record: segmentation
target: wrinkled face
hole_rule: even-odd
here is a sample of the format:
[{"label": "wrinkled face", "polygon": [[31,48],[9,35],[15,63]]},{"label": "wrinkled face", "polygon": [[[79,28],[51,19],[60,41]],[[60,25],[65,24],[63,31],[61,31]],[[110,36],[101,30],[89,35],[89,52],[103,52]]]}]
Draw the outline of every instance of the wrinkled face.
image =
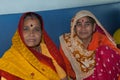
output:
[{"label": "wrinkled face", "polygon": [[24,22],[22,32],[23,30],[23,36],[25,43],[28,47],[33,47],[33,48],[39,45],[41,40],[42,31],[41,30],[41,25],[38,19],[36,18],[27,18],[29,19],[25,19]]},{"label": "wrinkled face", "polygon": [[75,31],[79,38],[83,40],[88,39],[92,37],[92,33],[94,32],[95,28],[95,23],[92,23],[88,17],[83,17],[79,19],[78,19],[75,26]]}]

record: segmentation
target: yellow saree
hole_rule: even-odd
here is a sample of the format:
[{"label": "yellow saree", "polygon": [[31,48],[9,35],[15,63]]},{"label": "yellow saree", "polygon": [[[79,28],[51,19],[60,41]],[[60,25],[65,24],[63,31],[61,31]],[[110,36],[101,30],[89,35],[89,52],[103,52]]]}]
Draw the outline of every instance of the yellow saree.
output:
[{"label": "yellow saree", "polygon": [[[43,22],[41,16],[37,14],[32,12],[28,12],[28,13],[23,14],[20,19],[20,21],[18,25],[18,29],[12,39],[12,45],[10,49],[5,52],[5,53],[0,60],[0,76],[1,76],[7,79],[12,80],[22,80],[20,79],[29,80],[58,80],[62,79],[66,77],[65,68],[64,62],[62,57],[59,52],[59,51],[54,43],[48,35],[46,31],[44,30],[43,26]],[[25,20],[26,16],[31,17],[31,14],[36,16],[34,17],[39,19],[42,30],[41,28],[42,33],[41,31],[42,38],[40,39],[44,40],[39,42],[37,46],[39,47],[40,45],[42,51],[38,52],[32,48],[27,46],[24,40],[23,34],[23,30],[24,18]],[[31,24],[31,25],[33,28],[33,24]]]},{"label": "yellow saree", "polygon": [[14,34],[13,43],[14,45],[8,50],[0,60],[0,69],[1,69],[9,73],[11,73],[11,74],[21,78],[21,79],[30,80],[60,80],[56,72],[48,66],[41,62],[37,59],[36,58],[25,46],[19,38],[20,38],[17,32],[16,32],[15,36]]}]

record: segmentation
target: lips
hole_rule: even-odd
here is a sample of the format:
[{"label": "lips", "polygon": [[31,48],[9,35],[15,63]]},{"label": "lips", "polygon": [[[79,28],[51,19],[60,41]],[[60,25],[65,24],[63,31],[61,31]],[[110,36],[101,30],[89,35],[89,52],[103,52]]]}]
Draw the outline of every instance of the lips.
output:
[{"label": "lips", "polygon": [[31,42],[35,42],[37,40],[33,39],[29,39],[26,41]]},{"label": "lips", "polygon": [[80,34],[84,35],[89,33],[85,32],[79,32],[79,34]]}]

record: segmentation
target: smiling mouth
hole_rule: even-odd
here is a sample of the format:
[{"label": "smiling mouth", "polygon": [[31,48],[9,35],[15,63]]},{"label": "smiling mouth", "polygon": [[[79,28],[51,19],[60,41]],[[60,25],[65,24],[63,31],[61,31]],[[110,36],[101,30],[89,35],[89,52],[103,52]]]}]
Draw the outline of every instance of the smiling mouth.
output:
[{"label": "smiling mouth", "polygon": [[82,34],[83,35],[88,33],[86,32],[81,32],[78,34]]},{"label": "smiling mouth", "polygon": [[34,39],[29,39],[26,41],[30,42],[34,42],[36,40]]}]

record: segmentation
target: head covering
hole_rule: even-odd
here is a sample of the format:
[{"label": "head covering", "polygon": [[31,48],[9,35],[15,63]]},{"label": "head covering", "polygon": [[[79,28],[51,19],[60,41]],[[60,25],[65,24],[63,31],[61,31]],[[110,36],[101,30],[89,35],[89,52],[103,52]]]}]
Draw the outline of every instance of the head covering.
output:
[{"label": "head covering", "polygon": [[42,18],[39,14],[32,12],[27,12],[25,13],[21,16],[21,17],[19,21],[18,27],[18,31],[21,39],[25,45],[26,45],[24,41],[23,35],[22,32],[23,27],[24,23],[23,25],[24,21],[24,20],[27,16],[31,16],[32,18],[32,16],[36,17],[39,21],[42,28],[40,28],[44,31],[45,31],[43,25],[44,27]]},{"label": "head covering", "polygon": [[[43,54],[36,51],[31,48],[27,47],[24,41],[23,35],[22,33],[22,29],[24,21],[24,19],[27,15],[32,14],[34,14],[39,20],[41,24],[42,28],[42,38],[44,42],[45,43],[47,48],[51,55],[61,67],[65,69],[64,64],[64,62],[61,55],[60,54],[55,44],[48,35],[43,26],[43,24],[42,17],[39,15],[33,12],[26,12],[28,13],[24,13],[21,17],[18,25],[18,29],[15,33],[12,39],[12,45],[10,49],[3,55],[2,59],[0,59],[0,69],[5,71],[9,73],[14,75],[23,79],[30,80],[33,78],[36,80],[40,80],[42,79],[47,80],[51,79],[49,80],[58,80],[60,79],[57,73],[53,64],[52,59],[44,55]],[[9,66],[6,66],[7,65]]]},{"label": "head covering", "polygon": [[[76,75],[76,79],[78,80],[82,80],[93,74],[94,72],[95,62],[96,64],[95,59],[95,54],[96,46],[95,49],[91,49],[91,50],[86,49],[83,45],[84,45],[82,41],[80,40],[76,34],[74,29],[76,24],[77,20],[83,17],[88,16],[94,19],[97,25],[96,26],[96,32],[94,33],[100,33],[98,34],[102,33],[101,35],[103,34],[107,36],[107,37],[111,43],[111,44],[115,45],[115,42],[114,42],[112,37],[109,34],[104,28],[94,15],[89,11],[85,10],[82,10],[77,13],[76,14],[72,19],[71,22],[71,32],[69,33],[64,34],[61,36],[60,37],[60,41],[62,49],[65,55],[68,59]],[[98,41],[95,42],[99,43],[99,39]]]},{"label": "head covering", "polygon": [[[29,14],[33,14],[36,15],[39,20],[41,24],[42,30],[42,40],[46,45],[51,55],[53,56],[60,66],[62,66],[65,70],[64,62],[60,60],[62,60],[62,56],[60,55],[59,51],[56,46],[55,44],[49,36],[45,30],[44,27],[43,21],[41,16],[40,15],[33,12],[26,12],[28,13],[24,13],[21,17],[18,25],[18,31],[23,42],[24,43],[22,32],[22,28],[24,20],[24,17]],[[35,53],[32,49],[28,48],[34,53]],[[37,53],[37,52],[36,51],[36,53]],[[39,53],[38,52],[38,54],[39,54]]]},{"label": "head covering", "polygon": [[114,32],[113,37],[115,40],[116,44],[120,44],[120,28],[119,28]]},{"label": "head covering", "polygon": [[71,36],[74,36],[75,32],[74,33],[74,28],[76,24],[76,21],[81,18],[87,16],[91,17],[95,20],[97,24],[96,28],[98,28],[96,29],[102,32],[100,33],[104,33],[113,44],[116,45],[112,37],[111,36],[105,29],[95,16],[89,11],[85,10],[82,10],[77,13],[76,14],[73,18],[71,22]]}]

